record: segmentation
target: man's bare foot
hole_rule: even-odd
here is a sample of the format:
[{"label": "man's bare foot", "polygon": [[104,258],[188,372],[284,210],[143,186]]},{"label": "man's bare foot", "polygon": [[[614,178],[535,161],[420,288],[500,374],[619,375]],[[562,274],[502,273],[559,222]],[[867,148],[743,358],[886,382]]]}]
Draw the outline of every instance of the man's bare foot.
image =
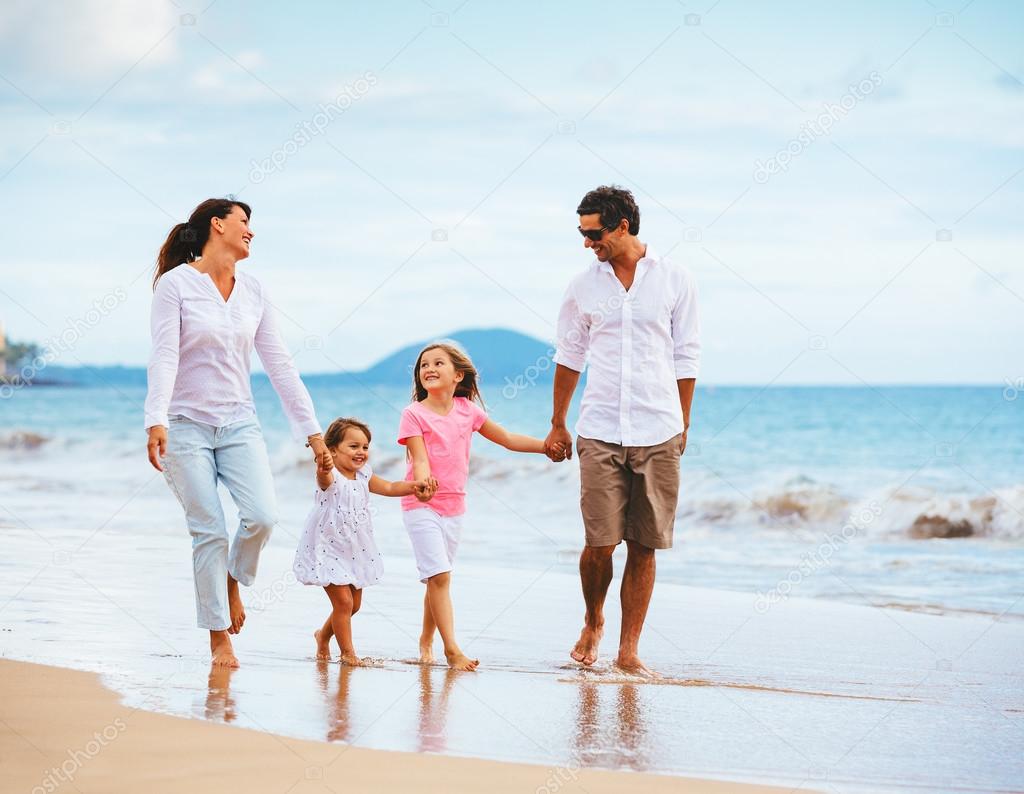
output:
[{"label": "man's bare foot", "polygon": [[592,628],[586,625],[582,630],[580,637],[570,654],[573,660],[586,666],[591,666],[597,661],[599,644],[603,634],[603,627]]},{"label": "man's bare foot", "polygon": [[644,665],[635,653],[629,654],[620,651],[615,663],[615,667],[619,670],[627,674],[640,676],[653,679],[662,677],[661,675]]},{"label": "man's bare foot", "polygon": [[227,631],[210,631],[210,641],[212,660],[212,665],[233,668],[237,668],[240,666],[237,658],[234,653],[232,644]]},{"label": "man's bare foot", "polygon": [[243,603],[239,591],[238,582],[229,573],[227,578],[228,590],[229,612],[230,614],[231,626],[227,631],[232,634],[238,634],[243,626],[246,617]]},{"label": "man's bare foot", "polygon": [[419,648],[419,664],[430,665],[436,661],[433,653],[433,641],[424,641],[421,637]]},{"label": "man's bare foot", "polygon": [[324,639],[322,629],[317,629],[313,635],[316,642],[316,660],[331,660],[331,655],[329,641],[331,641],[329,637]]},{"label": "man's bare foot", "polygon": [[342,652],[340,658],[343,665],[363,667],[374,666],[374,663],[372,659],[363,657],[359,657],[353,653]]},{"label": "man's bare foot", "polygon": [[446,651],[445,655],[449,666],[452,670],[461,671],[474,671],[479,664],[479,660],[471,659],[460,651],[450,653]]}]

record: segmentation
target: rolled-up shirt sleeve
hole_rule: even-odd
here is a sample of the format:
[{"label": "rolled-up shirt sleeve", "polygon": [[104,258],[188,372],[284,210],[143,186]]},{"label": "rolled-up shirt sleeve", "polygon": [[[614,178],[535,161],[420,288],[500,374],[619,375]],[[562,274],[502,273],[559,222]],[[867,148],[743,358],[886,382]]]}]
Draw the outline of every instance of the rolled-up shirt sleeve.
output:
[{"label": "rolled-up shirt sleeve", "polygon": [[178,370],[180,345],[181,301],[180,295],[170,279],[159,279],[152,299],[151,320],[151,349],[147,370],[147,394],[144,407],[144,425],[147,430],[154,426],[168,426],[168,411]]},{"label": "rolled-up shirt sleeve", "polygon": [[687,272],[680,289],[680,293],[672,313],[672,333],[675,376],[677,380],[698,377],[701,351],[697,285],[693,275]]},{"label": "rolled-up shirt sleeve", "polygon": [[293,433],[297,438],[304,439],[311,435],[322,432],[308,391],[302,382],[297,369],[278,329],[274,307],[263,292],[263,312],[255,334],[254,345],[269,379],[279,397]]},{"label": "rolled-up shirt sleeve", "polygon": [[586,319],[580,309],[573,284],[570,285],[565,294],[558,316],[555,363],[581,373],[585,368],[589,337],[589,329]]}]

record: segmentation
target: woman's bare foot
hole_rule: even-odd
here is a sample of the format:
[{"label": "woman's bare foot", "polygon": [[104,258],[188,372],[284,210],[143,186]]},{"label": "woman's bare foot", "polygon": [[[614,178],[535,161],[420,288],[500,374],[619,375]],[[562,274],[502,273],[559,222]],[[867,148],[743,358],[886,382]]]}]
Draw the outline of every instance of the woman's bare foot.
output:
[{"label": "woman's bare foot", "polygon": [[227,578],[229,609],[231,626],[227,631],[232,634],[238,634],[244,624],[246,617],[244,607],[239,591],[238,581],[228,574]]},{"label": "woman's bare foot", "polygon": [[570,654],[573,660],[586,666],[592,665],[597,661],[599,644],[603,634],[603,626],[594,627],[584,626],[579,639]]},{"label": "woman's bare foot", "polygon": [[449,666],[452,670],[461,671],[474,671],[479,664],[479,660],[471,659],[460,651],[450,652],[445,651],[445,655]]},{"label": "woman's bare foot", "polygon": [[426,665],[431,665],[436,661],[433,653],[433,643],[432,639],[426,641],[421,637],[419,647],[419,663]]},{"label": "woman's bare foot", "polygon": [[614,666],[619,670],[627,674],[640,676],[653,679],[662,677],[661,675],[644,665],[635,653],[624,653],[620,651]]},{"label": "woman's bare foot", "polygon": [[233,668],[238,668],[240,665],[238,660],[234,653],[232,644],[227,630],[210,632],[210,643],[212,659],[212,665]]},{"label": "woman's bare foot", "polygon": [[316,642],[316,660],[331,660],[330,644],[329,646],[330,637],[324,638],[322,629],[317,629],[313,635]]}]

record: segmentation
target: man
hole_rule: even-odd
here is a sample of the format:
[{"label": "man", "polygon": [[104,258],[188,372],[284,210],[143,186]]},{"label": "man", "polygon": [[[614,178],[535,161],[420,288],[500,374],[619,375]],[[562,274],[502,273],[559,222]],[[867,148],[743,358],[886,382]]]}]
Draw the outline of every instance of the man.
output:
[{"label": "man", "polygon": [[581,372],[590,363],[576,428],[581,480],[581,506],[587,542],[580,558],[580,573],[586,609],[584,628],[570,655],[586,667],[596,662],[604,623],[603,606],[611,578],[614,548],[625,539],[628,553],[621,586],[622,625],[616,666],[627,672],[653,676],[638,656],[638,643],[655,582],[655,549],[671,548],[679,482],[679,458],[685,450],[700,351],[696,284],[688,270],[660,257],[638,238],[640,213],[630,191],[614,186],[602,186],[586,194],[577,210],[584,247],[593,251],[596,260],[568,286],[559,315],[551,430],[545,442],[550,457],[556,460],[560,443],[571,458],[572,438],[566,427],[567,412]]}]

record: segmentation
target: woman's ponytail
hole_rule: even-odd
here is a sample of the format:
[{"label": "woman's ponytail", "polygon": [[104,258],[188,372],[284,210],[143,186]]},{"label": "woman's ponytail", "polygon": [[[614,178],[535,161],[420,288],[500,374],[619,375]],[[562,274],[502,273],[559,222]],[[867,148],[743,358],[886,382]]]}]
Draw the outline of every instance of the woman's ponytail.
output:
[{"label": "woman's ponytail", "polygon": [[176,224],[170,231],[158,254],[153,284],[154,288],[162,275],[181,264],[194,261],[200,257],[210,235],[210,220],[215,217],[223,219],[238,205],[245,213],[247,218],[251,217],[251,209],[248,204],[230,199],[207,199],[194,209],[187,222]]}]

